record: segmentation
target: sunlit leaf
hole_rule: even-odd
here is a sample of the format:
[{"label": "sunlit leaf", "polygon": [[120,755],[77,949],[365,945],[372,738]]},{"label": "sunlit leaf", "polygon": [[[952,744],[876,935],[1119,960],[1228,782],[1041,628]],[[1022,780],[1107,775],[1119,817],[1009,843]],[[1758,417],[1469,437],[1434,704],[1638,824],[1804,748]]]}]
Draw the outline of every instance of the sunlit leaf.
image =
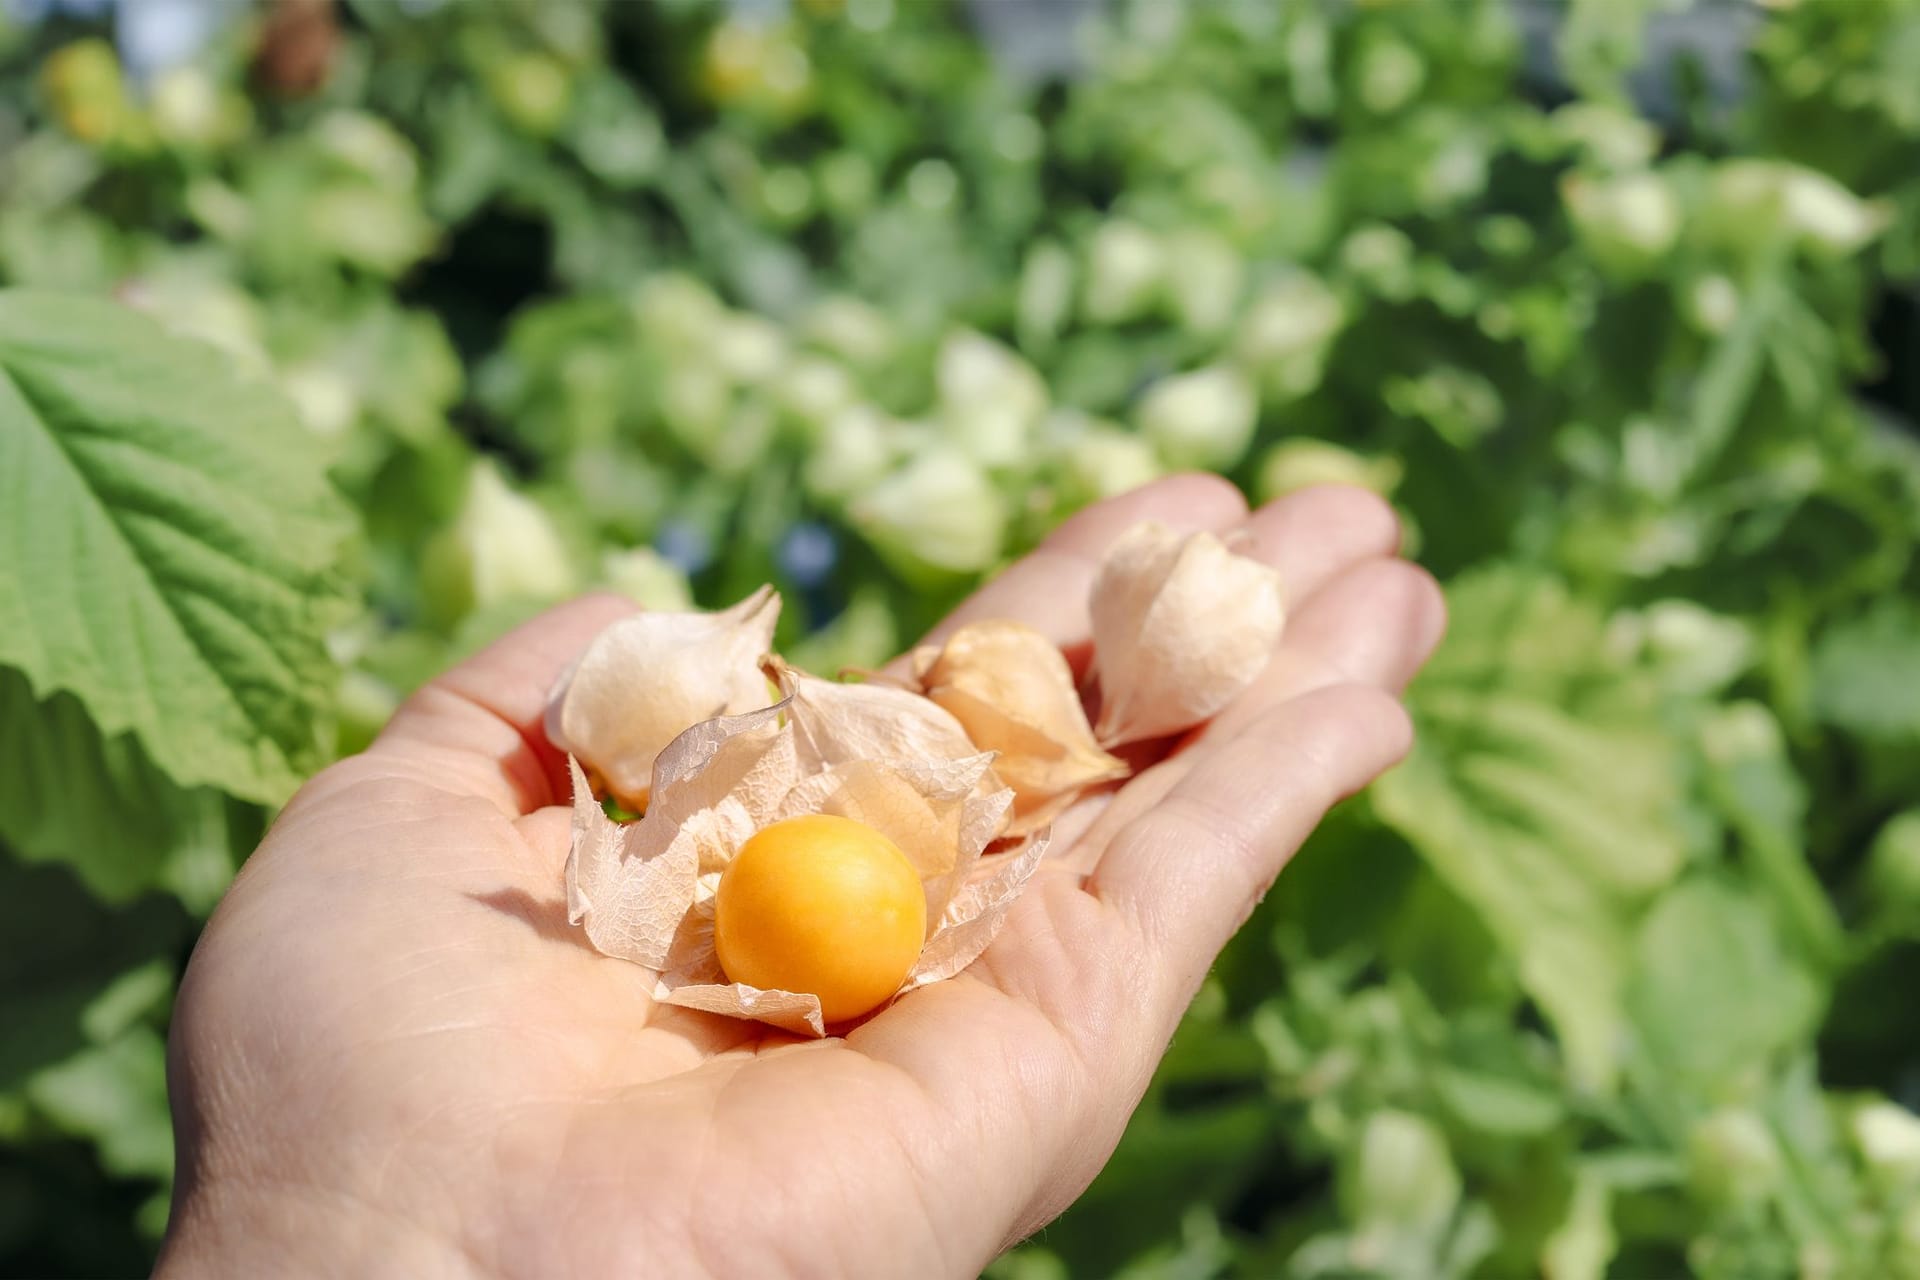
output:
[{"label": "sunlit leaf", "polygon": [[103,301],[0,292],[0,564],[0,663],[23,671],[37,698],[70,693],[108,736],[133,735],[155,765],[184,786],[209,785],[256,801],[278,802],[322,757],[320,728],[336,679],[323,642],[326,622],[340,610],[334,561],[351,516],[325,478],[321,454],[286,402],[211,347],[167,336],[148,318]]},{"label": "sunlit leaf", "polygon": [[1375,786],[1375,806],[1460,896],[1473,904],[1508,954],[1523,984],[1555,1024],[1576,1077],[1603,1086],[1615,1076],[1623,990],[1637,918],[1647,902],[1677,871],[1686,852],[1674,819],[1680,803],[1681,753],[1658,719],[1645,676],[1609,665],[1602,646],[1603,617],[1555,582],[1520,570],[1496,568],[1457,582],[1449,598],[1453,632],[1412,696],[1421,739],[1411,759]]}]

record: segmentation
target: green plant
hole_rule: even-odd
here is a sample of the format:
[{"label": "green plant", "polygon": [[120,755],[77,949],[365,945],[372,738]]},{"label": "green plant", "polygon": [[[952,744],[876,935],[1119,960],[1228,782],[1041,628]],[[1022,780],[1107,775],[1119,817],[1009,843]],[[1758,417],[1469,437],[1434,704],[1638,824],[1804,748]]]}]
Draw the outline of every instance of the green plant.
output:
[{"label": "green plant", "polygon": [[1071,509],[1177,465],[1211,466],[1263,496],[1335,476],[1387,491],[1452,601],[1453,634],[1410,698],[1422,734],[1415,758],[1325,825],[1222,961],[1107,1174],[1067,1217],[996,1266],[1001,1275],[1898,1275],[1915,1267],[1896,1143],[1872,1093],[1912,1106],[1920,1036],[1903,1015],[1920,941],[1910,808],[1920,777],[1920,457],[1907,372],[1920,123],[1909,74],[1920,3],[1811,0],[1757,18],[1738,104],[1692,92],[1687,68],[1647,64],[1678,106],[1656,123],[1628,95],[1648,6],[1573,0],[1556,39],[1576,97],[1540,102],[1507,4],[1114,3],[1076,78],[1054,87],[1002,77],[956,6],[812,0],[770,17],[700,1],[453,3],[426,11],[355,0],[318,88],[278,80],[257,25],[223,30],[196,63],[137,82],[81,18],[1,28],[0,342],[0,760],[6,951],[0,1177],[29,1209],[0,1217],[0,1255],[25,1270],[132,1270],[163,1219],[167,1154],[159,1028],[190,936],[276,803],[314,765],[363,743],[408,688],[546,602],[587,584],[714,605],[774,579],[794,601],[778,643],[810,668],[875,664]]}]

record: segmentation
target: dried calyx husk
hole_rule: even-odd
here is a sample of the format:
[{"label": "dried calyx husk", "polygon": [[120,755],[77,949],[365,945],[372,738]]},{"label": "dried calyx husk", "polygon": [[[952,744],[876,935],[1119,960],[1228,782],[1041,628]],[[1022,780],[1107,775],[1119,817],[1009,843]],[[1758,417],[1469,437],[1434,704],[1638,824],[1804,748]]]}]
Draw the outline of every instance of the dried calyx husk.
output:
[{"label": "dried calyx husk", "polygon": [[[760,711],[705,721],[682,734],[656,759],[651,805],[642,819],[621,825],[606,817],[575,763],[574,844],[565,875],[569,912],[598,950],[656,970],[655,998],[661,1002],[759,1020],[798,1034],[825,1035],[820,1002],[810,993],[766,990],[728,981],[714,950],[714,905],[719,879],[734,855],[757,831],[789,817],[823,812],[862,821],[895,842],[917,873],[926,896],[928,936],[902,991],[954,975],[983,951],[1045,851],[1043,835],[982,863],[981,854],[1000,832],[1013,797],[1007,787],[986,785],[993,756],[975,750],[957,723],[919,695],[880,685],[841,685],[775,664],[783,699]],[[933,753],[910,757],[891,753],[901,746]]]},{"label": "dried calyx husk", "polygon": [[1117,540],[1100,566],[1090,600],[1095,672],[1103,703],[1094,736],[1104,748],[1181,733],[1214,716],[1251,684],[1268,662],[1282,634],[1285,611],[1279,574],[1272,566],[1235,552],[1208,531],[1178,531],[1153,521],[1134,526]]},{"label": "dried calyx husk", "polygon": [[943,646],[923,646],[912,653],[913,674],[926,698],[951,713],[978,747],[996,752],[995,773],[1015,794],[1007,835],[1018,836],[1045,826],[1089,787],[1127,776],[1127,764],[1098,747],[1068,663],[1058,648],[1042,634],[1021,623],[1001,620],[971,624],[956,631]]},{"label": "dried calyx husk", "polygon": [[1269,565],[1235,552],[1210,531],[1179,531],[1150,521],[1131,528],[1116,541],[1099,568],[1089,599],[1094,670],[1102,700],[1099,724],[1090,726],[1070,666],[1053,642],[1021,623],[999,620],[964,625],[941,646],[923,646],[912,654],[912,672],[920,692],[954,714],[978,746],[998,752],[994,770],[1016,793],[1012,833],[1039,828],[1071,804],[1084,789],[1126,776],[1127,766],[1107,749],[1182,732],[1206,722],[1249,685],[1269,661],[1284,625],[1280,575]]},{"label": "dried calyx husk", "polygon": [[582,761],[607,792],[626,809],[643,813],[649,802],[650,778],[657,755],[692,724],[765,708],[771,697],[759,661],[768,652],[781,608],[780,595],[768,584],[734,606],[719,612],[645,612],[611,625],[599,635],[551,693],[544,727],[551,743]]},{"label": "dried calyx husk", "polygon": [[[1276,645],[1284,619],[1278,576],[1269,566],[1236,554],[1213,535],[1145,523],[1123,534],[1102,564],[1089,600],[1102,715],[1091,725],[1067,658],[1051,640],[1023,624],[1002,620],[974,623],[911,655],[911,689],[881,682],[846,684],[807,675],[768,653],[780,600],[769,586],[719,614],[643,613],[607,629],[556,686],[547,712],[548,734],[573,757],[573,844],[565,875],[569,913],[598,950],[654,970],[656,1000],[761,1021],[800,1034],[825,1035],[820,1001],[810,993],[760,989],[729,981],[714,952],[714,902],[722,872],[754,833],[802,814],[833,814],[866,823],[900,847],[926,894],[927,937],[901,992],[957,974],[984,950],[1044,855],[1050,822],[1090,790],[1126,777],[1129,766],[1107,748],[1185,731],[1213,716],[1256,677]],[[643,814],[636,822],[613,822],[596,792]]]}]

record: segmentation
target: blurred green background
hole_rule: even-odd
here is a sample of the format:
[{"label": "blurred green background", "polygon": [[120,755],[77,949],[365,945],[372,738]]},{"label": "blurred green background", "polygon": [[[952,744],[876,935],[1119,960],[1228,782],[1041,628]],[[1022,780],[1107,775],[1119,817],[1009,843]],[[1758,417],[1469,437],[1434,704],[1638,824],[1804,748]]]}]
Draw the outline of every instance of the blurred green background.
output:
[{"label": "blurred green background", "polygon": [[[813,670],[876,663],[1071,510],[1176,467],[1220,470],[1258,499],[1332,479],[1388,494],[1451,599],[1453,634],[1411,698],[1422,739],[1412,760],[1328,821],[1220,962],[1109,1170],[1069,1215],[993,1267],[995,1277],[1920,1277],[1920,459],[1914,355],[1920,249],[1920,0],[1343,2],[1118,0],[518,0],[4,0],[0,5],[0,363],[2,457],[0,731],[0,1272],[87,1275],[143,1271],[165,1222],[170,1156],[162,1051],[170,996],[201,919],[298,778],[365,741],[408,689],[549,601],[601,584],[661,607],[726,604],[767,579],[788,593],[781,647]],[[155,650],[107,674],[62,667],[62,627],[94,634],[210,601],[258,644],[227,664]],[[131,466],[108,445],[149,431],[179,467]],[[113,526],[133,553],[109,564],[84,532]],[[187,544],[242,550],[178,576]],[[107,296],[152,318],[65,301],[53,293]]]}]

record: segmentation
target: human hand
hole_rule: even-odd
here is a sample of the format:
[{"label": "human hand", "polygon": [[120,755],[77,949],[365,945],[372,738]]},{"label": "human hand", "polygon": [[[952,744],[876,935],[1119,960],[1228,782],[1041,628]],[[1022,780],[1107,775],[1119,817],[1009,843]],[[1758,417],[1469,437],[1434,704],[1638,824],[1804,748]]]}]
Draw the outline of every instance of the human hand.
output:
[{"label": "human hand", "polygon": [[286,808],[207,926],[179,994],[169,1063],[180,1177],[160,1274],[966,1276],[1067,1207],[1105,1163],[1211,961],[1327,807],[1392,764],[1411,741],[1396,695],[1439,639],[1444,610],[1430,577],[1393,557],[1398,525],[1377,497],[1345,487],[1301,491],[1249,515],[1236,492],[1215,478],[1182,475],[1086,510],[964,604],[940,630],[983,618],[1018,618],[1085,656],[1087,591],[1103,547],[1140,518],[1244,534],[1244,550],[1280,567],[1291,614],[1267,672],[1233,704],[1111,795],[1062,822],[1055,847],[986,953],[960,976],[911,993],[840,1038],[806,1042],[757,1024],[651,1003],[651,972],[596,953],[567,921],[561,876],[570,840],[567,767],[540,730],[545,698],[558,672],[630,604],[596,596],[553,610],[418,692],[368,750],[317,775]]}]

